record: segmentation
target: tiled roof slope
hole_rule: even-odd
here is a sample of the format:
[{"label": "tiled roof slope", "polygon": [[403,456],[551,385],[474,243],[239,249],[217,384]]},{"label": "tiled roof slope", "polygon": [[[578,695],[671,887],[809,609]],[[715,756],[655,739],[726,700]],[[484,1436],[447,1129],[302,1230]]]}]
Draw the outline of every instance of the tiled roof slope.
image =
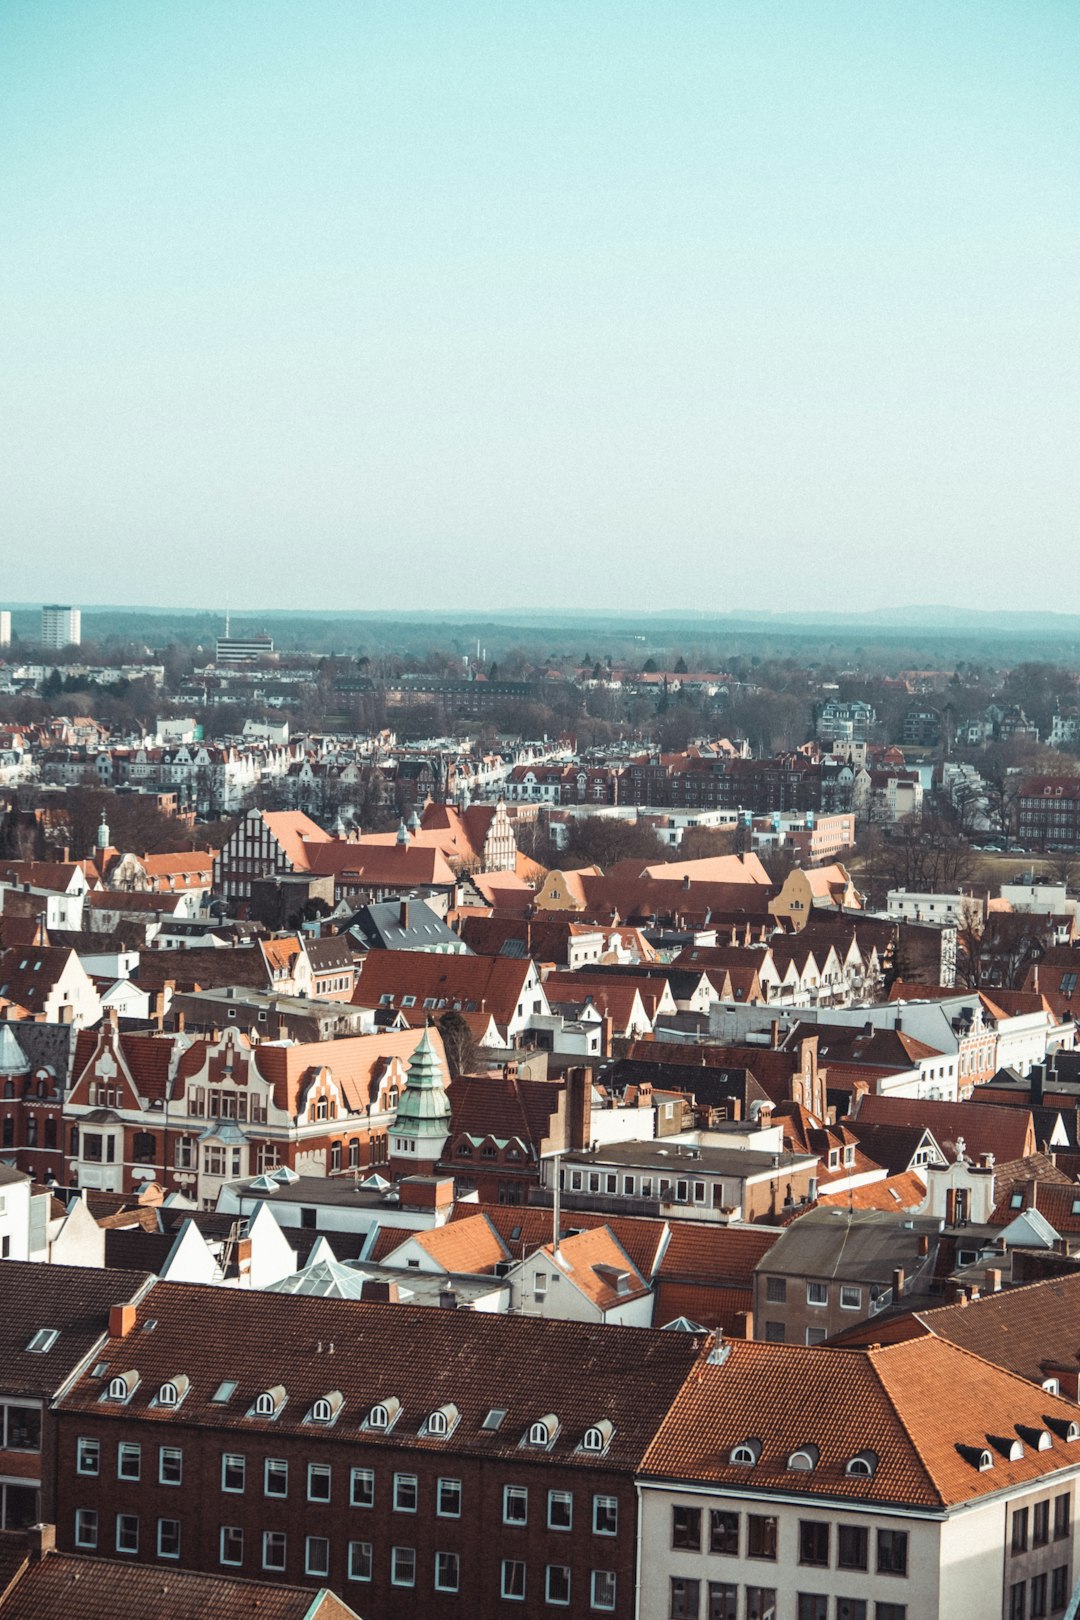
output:
[{"label": "tiled roof slope", "polygon": [[[6,1394],[41,1393],[58,1389],[107,1331],[110,1305],[132,1301],[151,1280],[147,1271],[132,1272],[9,1260],[0,1263],[0,1387]],[[34,1334],[43,1327],[60,1330],[52,1348],[44,1354],[26,1350]]]},{"label": "tiled roof slope", "polygon": [[930,1333],[1036,1384],[1060,1371],[1080,1368],[1080,1273],[1074,1273],[987,1295],[965,1305],[956,1304],[926,1310],[896,1320],[909,1326],[911,1334]]},{"label": "tiled roof slope", "polygon": [[[563,1208],[560,1219],[560,1238],[575,1232],[605,1226],[612,1232],[638,1271],[645,1277],[653,1277],[668,1238],[669,1222],[648,1217],[616,1216]],[[491,1204],[458,1203],[451,1215],[449,1226],[471,1218],[477,1209],[484,1213],[507,1247],[512,1258],[520,1259],[551,1243],[554,1213],[549,1209]],[[702,1229],[696,1223],[679,1222],[697,1231]]]},{"label": "tiled roof slope", "polygon": [[[889,1503],[936,1511],[1036,1480],[1080,1461],[1080,1441],[1068,1443],[1052,1432],[1050,1449],[1039,1451],[1024,1440],[1022,1456],[1013,1463],[990,1444],[989,1436],[1023,1440],[1017,1429],[1046,1430],[1049,1422],[1074,1423],[1076,1407],[942,1339],[926,1337],[860,1352],[734,1341],[719,1348],[719,1365],[703,1364],[701,1376],[687,1381],[645,1458],[644,1473],[656,1477],[710,1481],[757,1491],[807,1494],[857,1502]],[[787,1457],[810,1442],[819,1447],[820,1459],[812,1472],[790,1473]],[[730,1463],[732,1449],[749,1438],[761,1439],[762,1453],[753,1469]],[[879,1460],[872,1477],[847,1476],[847,1461],[869,1447]],[[959,1447],[990,1448],[994,1466],[982,1473],[960,1452]]]},{"label": "tiled roof slope", "polygon": [[[561,1426],[550,1453],[565,1466],[595,1467],[595,1459],[580,1449],[584,1431],[604,1418],[615,1428],[604,1462],[611,1469],[635,1470],[677,1392],[698,1360],[702,1341],[695,1336],[463,1311],[440,1311],[400,1304],[260,1293],[158,1282],[137,1315],[158,1322],[152,1334],[136,1329],[108,1349],[109,1364],[137,1370],[141,1381],[126,1406],[101,1403],[102,1381],[84,1375],[61,1402],[65,1408],[149,1423],[194,1425],[254,1435],[287,1431],[310,1435],[305,1419],[315,1400],[337,1389],[344,1398],[333,1436],[341,1440],[357,1430],[374,1404],[395,1397],[403,1410],[390,1432],[365,1431],[365,1443],[471,1453],[481,1456],[515,1458],[530,1423],[554,1411]],[[420,1437],[427,1414],[450,1401],[461,1415],[451,1441]],[[259,1392],[281,1384],[288,1396],[276,1419],[247,1416]],[[181,1371],[191,1384],[179,1410],[156,1405],[157,1390]],[[494,1433],[481,1427],[491,1408],[504,1408],[508,1416]],[[239,1381],[228,1402],[213,1404],[214,1392],[225,1378]]]},{"label": "tiled roof slope", "polygon": [[311,1588],[276,1586],[261,1582],[79,1556],[53,1553],[37,1564],[30,1564],[0,1605],[1,1620],[113,1620],[234,1620],[355,1620],[355,1611],[327,1590],[317,1595]]},{"label": "tiled roof slope", "polygon": [[1026,1156],[1037,1149],[1030,1110],[984,1104],[972,1101],[959,1103],[869,1094],[862,1097],[853,1127],[857,1135],[865,1124],[885,1123],[927,1126],[949,1159],[955,1158],[959,1138],[964,1138],[968,1157],[977,1160],[983,1153],[992,1152],[996,1161],[1009,1162]]}]

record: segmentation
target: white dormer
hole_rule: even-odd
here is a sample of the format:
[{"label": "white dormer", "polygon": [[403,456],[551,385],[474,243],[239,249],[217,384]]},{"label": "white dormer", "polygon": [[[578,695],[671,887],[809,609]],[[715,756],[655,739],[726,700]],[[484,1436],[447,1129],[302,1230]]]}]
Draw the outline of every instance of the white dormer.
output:
[{"label": "white dormer", "polygon": [[582,1450],[599,1455],[605,1453],[614,1435],[614,1427],[610,1420],[602,1419],[585,1431],[582,1442]]},{"label": "white dormer", "polygon": [[128,1402],[140,1383],[140,1376],[136,1370],[129,1370],[113,1376],[109,1382],[106,1398],[111,1401]]},{"label": "white dormer", "polygon": [[561,1422],[555,1414],[548,1414],[530,1424],[525,1443],[531,1446],[547,1448],[552,1445],[559,1432]]},{"label": "white dormer", "polygon": [[180,1374],[165,1382],[160,1386],[156,1400],[156,1404],[160,1407],[177,1407],[188,1392],[189,1382],[187,1375]]},{"label": "white dormer", "polygon": [[333,1391],[322,1397],[315,1400],[308,1415],[308,1421],[315,1424],[330,1425],[335,1421],[344,1404],[343,1394],[339,1391]]},{"label": "white dormer", "polygon": [[385,1400],[374,1405],[369,1412],[363,1426],[371,1430],[387,1432],[392,1428],[401,1412],[401,1402],[395,1397],[390,1397]]},{"label": "white dormer", "polygon": [[284,1406],[287,1398],[284,1386],[277,1385],[259,1393],[248,1415],[266,1418],[276,1418]]},{"label": "white dormer", "polygon": [[460,1416],[455,1403],[446,1403],[428,1414],[421,1432],[422,1437],[435,1438],[444,1438],[451,1434],[458,1424]]}]

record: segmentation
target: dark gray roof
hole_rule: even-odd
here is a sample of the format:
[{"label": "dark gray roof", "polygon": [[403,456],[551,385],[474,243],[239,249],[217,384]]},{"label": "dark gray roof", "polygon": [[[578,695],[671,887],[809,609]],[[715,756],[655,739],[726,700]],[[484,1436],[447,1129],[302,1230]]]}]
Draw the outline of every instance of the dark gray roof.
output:
[{"label": "dark gray roof", "polygon": [[[891,1282],[893,1270],[901,1267],[910,1280],[922,1269],[932,1273],[940,1222],[874,1210],[849,1210],[839,1207],[812,1209],[788,1226],[755,1267],[758,1272],[819,1279]],[[930,1235],[930,1253],[924,1257],[919,1254],[920,1237]]]},{"label": "dark gray roof", "polygon": [[[0,1389],[5,1393],[47,1397],[57,1392],[107,1331],[110,1306],[136,1299],[151,1280],[149,1273],[4,1260],[0,1264],[0,1297],[4,1304],[0,1317]],[[48,1328],[58,1330],[56,1341],[42,1354],[27,1349],[37,1331]]]}]

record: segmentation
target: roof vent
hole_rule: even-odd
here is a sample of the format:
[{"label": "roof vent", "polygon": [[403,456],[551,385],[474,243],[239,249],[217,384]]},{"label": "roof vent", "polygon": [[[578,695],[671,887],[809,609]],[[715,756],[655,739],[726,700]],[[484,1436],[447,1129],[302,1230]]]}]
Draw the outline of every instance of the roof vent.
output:
[{"label": "roof vent", "polygon": [[846,1475],[850,1477],[872,1477],[876,1472],[879,1460],[877,1453],[866,1447],[848,1461],[845,1470]]},{"label": "roof vent", "polygon": [[755,1467],[759,1459],[763,1448],[762,1440],[755,1438],[749,1438],[734,1447],[730,1456],[731,1465]]},{"label": "roof vent", "polygon": [[286,1402],[286,1389],[279,1384],[259,1393],[248,1415],[260,1417],[275,1418],[280,1412]]},{"label": "roof vent", "polygon": [[818,1463],[820,1452],[818,1446],[808,1442],[790,1454],[787,1460],[787,1469],[793,1471],[812,1472]]}]

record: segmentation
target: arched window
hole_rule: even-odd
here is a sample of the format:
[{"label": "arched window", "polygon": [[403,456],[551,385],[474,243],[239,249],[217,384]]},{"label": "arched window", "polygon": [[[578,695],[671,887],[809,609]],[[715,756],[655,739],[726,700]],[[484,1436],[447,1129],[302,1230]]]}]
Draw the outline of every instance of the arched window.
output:
[{"label": "arched window", "polygon": [[529,1426],[529,1443],[538,1446],[545,1446],[549,1444],[550,1436],[547,1424],[541,1420]]},{"label": "arched window", "polygon": [[179,1397],[176,1383],[167,1380],[160,1388],[158,1395],[158,1404],[162,1406],[175,1406],[178,1402]]},{"label": "arched window", "polygon": [[878,1460],[876,1453],[869,1450],[864,1450],[857,1454],[848,1461],[845,1471],[848,1476],[864,1478],[872,1477],[876,1471]]},{"label": "arched window", "polygon": [[427,1434],[435,1436],[445,1436],[448,1431],[448,1423],[446,1415],[441,1409],[431,1413],[427,1420]]},{"label": "arched window", "polygon": [[809,1444],[801,1447],[789,1455],[787,1464],[788,1470],[811,1472],[815,1468],[819,1455],[819,1448],[815,1445]]},{"label": "arched window", "polygon": [[330,1402],[323,1397],[314,1402],[311,1414],[311,1421],[319,1423],[327,1423],[331,1422],[333,1414]]},{"label": "arched window", "polygon": [[736,1446],[732,1451],[730,1460],[732,1465],[739,1466],[755,1466],[761,1454],[762,1444],[759,1439],[749,1439]]},{"label": "arched window", "polygon": [[278,1409],[278,1402],[273,1391],[263,1391],[257,1397],[254,1408],[256,1416],[273,1417]]}]

